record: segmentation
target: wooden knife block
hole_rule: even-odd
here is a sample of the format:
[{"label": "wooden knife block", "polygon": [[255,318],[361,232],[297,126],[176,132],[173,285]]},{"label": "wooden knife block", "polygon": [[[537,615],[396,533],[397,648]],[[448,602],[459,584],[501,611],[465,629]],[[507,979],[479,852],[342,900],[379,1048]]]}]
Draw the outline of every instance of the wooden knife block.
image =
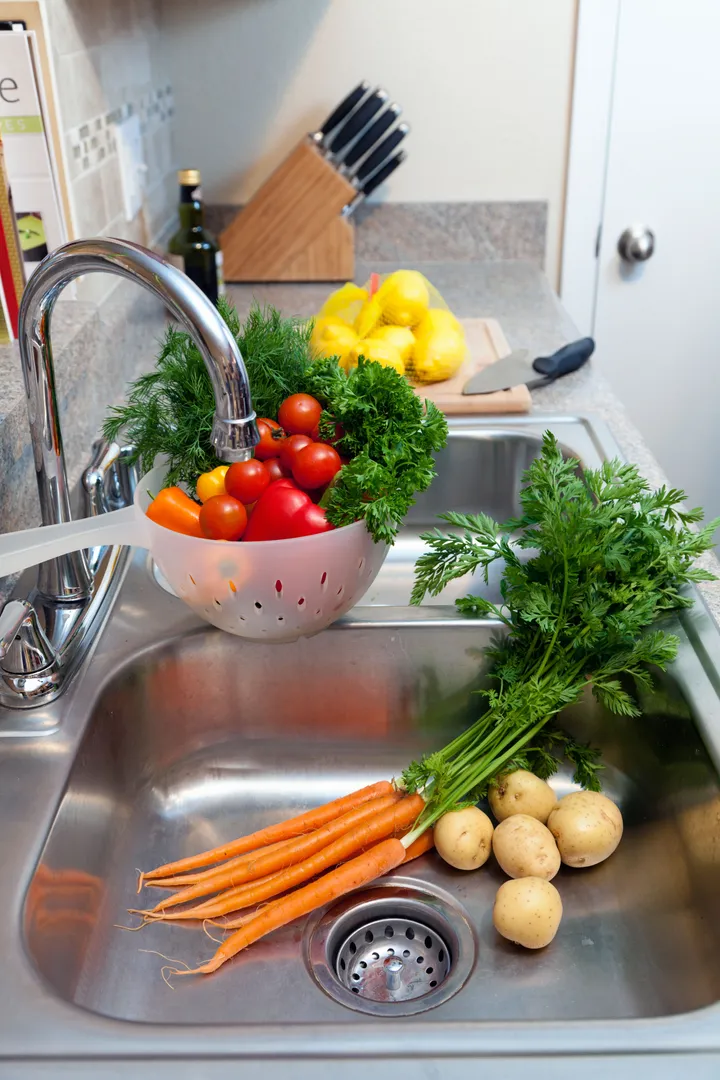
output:
[{"label": "wooden knife block", "polygon": [[224,262],[224,278],[230,282],[241,282],[351,280],[354,273],[354,231],[349,221],[339,216],[341,210],[357,193],[355,187],[330,164],[310,139],[304,139],[271,175],[220,236]]}]

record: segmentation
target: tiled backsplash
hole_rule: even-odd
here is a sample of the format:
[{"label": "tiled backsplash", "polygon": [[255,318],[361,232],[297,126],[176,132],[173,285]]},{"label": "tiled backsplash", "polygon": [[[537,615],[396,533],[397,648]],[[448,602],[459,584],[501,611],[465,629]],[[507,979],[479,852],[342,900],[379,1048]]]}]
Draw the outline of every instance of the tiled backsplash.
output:
[{"label": "tiled backsplash", "polygon": [[[112,235],[152,246],[162,240],[175,218],[177,190],[172,142],[174,108],[172,90],[163,76],[160,48],[159,6],[155,0],[44,0],[49,40],[55,75],[57,100],[63,133],[65,163],[73,217],[72,231],[75,236]],[[133,115],[139,115],[146,168],[143,208],[129,223],[125,218],[117,142],[117,126]],[[90,275],[79,284],[78,298],[101,303],[118,280],[108,275]]]}]

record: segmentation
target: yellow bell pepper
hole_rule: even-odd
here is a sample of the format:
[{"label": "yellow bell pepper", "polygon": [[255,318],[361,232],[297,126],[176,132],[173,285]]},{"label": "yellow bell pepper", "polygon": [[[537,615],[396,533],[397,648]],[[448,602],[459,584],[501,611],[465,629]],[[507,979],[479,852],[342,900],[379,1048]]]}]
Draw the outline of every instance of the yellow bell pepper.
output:
[{"label": "yellow bell pepper", "polygon": [[201,502],[204,503],[213,496],[226,494],[225,483],[225,477],[230,466],[224,465],[220,465],[211,471],[203,474],[197,479],[196,489],[197,495]]}]

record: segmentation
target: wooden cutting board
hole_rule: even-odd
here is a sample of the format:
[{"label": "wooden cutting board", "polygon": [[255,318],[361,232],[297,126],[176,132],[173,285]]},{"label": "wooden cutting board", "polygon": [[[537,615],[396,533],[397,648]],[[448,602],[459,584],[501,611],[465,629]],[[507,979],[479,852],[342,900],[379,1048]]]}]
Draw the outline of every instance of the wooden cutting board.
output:
[{"label": "wooden cutting board", "polygon": [[415,391],[421,396],[432,400],[448,415],[525,413],[531,410],[531,396],[527,386],[523,385],[489,394],[462,395],[462,387],[472,375],[510,353],[510,348],[498,322],[489,318],[470,318],[461,320],[465,333],[468,349],[468,357],[456,376],[442,382],[418,385]]}]

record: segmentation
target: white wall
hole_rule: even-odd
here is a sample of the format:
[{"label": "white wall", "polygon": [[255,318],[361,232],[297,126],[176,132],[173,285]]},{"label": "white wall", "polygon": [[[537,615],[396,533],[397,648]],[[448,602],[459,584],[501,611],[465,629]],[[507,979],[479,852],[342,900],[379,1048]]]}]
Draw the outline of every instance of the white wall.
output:
[{"label": "white wall", "polygon": [[175,91],[177,155],[184,163],[202,168],[206,198],[218,202],[244,202],[303,133],[319,124],[332,106],[362,78],[385,87],[402,106],[413,131],[406,141],[409,158],[377,196],[392,201],[545,200],[549,201],[548,272],[555,281],[560,236],[571,92],[576,0],[207,0],[163,0],[163,30],[167,69]]}]

